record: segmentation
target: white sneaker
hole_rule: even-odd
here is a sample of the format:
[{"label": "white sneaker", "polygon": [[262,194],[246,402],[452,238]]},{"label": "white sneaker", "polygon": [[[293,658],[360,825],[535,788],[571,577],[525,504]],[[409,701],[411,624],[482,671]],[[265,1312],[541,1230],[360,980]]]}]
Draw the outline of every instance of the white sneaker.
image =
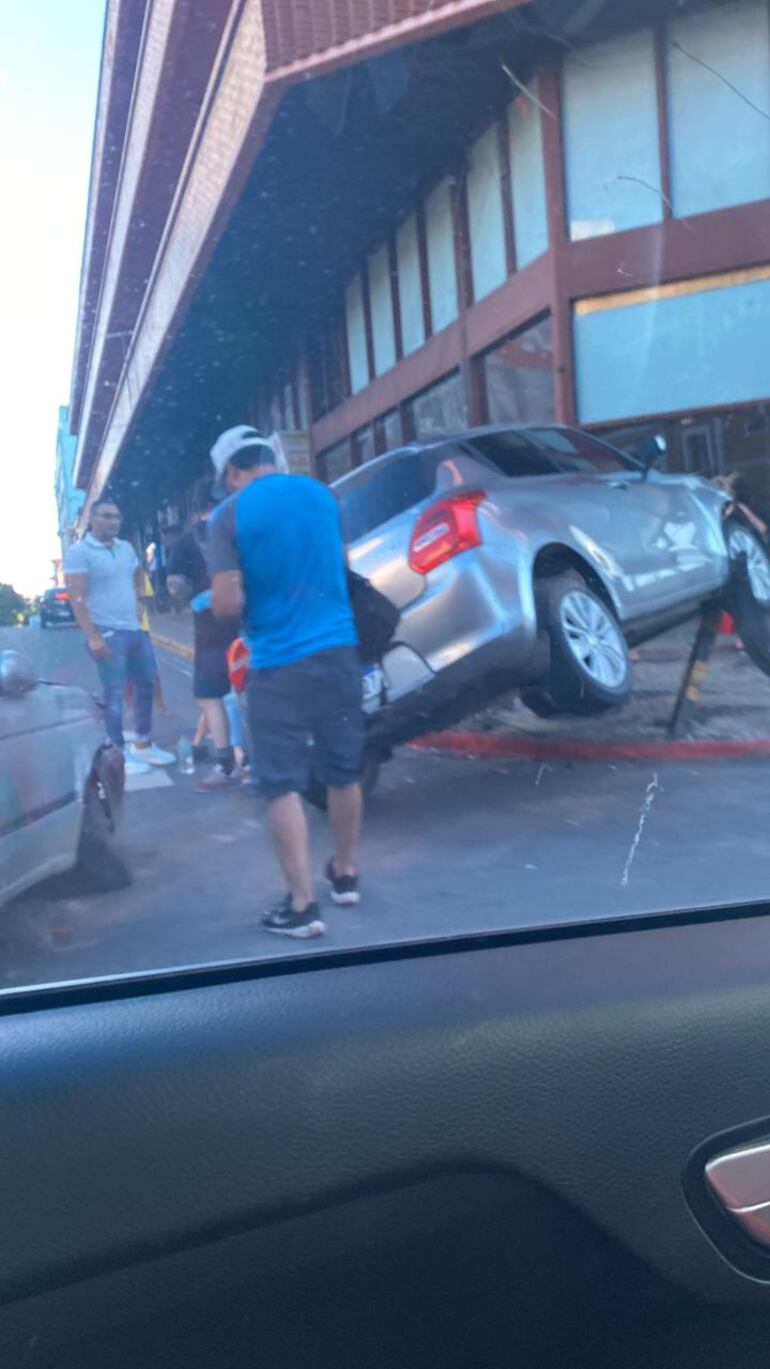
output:
[{"label": "white sneaker", "polygon": [[149,764],[146,764],[126,756],[125,762],[124,773],[126,778],[137,776],[148,773],[151,768]]},{"label": "white sneaker", "polygon": [[141,746],[133,743],[129,748],[128,753],[134,761],[150,766],[165,766],[174,764],[176,760],[175,755],[158,747],[153,742],[148,746]]}]

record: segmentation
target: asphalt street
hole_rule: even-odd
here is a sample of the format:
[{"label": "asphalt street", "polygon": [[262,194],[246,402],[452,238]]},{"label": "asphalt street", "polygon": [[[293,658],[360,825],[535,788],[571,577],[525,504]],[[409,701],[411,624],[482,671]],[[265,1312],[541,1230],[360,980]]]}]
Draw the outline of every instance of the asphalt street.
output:
[{"label": "asphalt street", "polygon": [[[172,769],[153,776],[151,788],[136,788],[127,796],[123,840],[134,875],[134,885],[118,893],[85,897],[42,886],[0,911],[0,988],[42,983],[357,946],[759,899],[770,893],[767,793],[770,760],[546,764],[440,755],[406,748],[386,767],[367,814],[361,854],[364,901],[359,909],[328,908],[328,937],[314,943],[290,943],[262,932],[258,918],[282,888],[267,838],[264,806],[250,787],[223,795],[196,796],[191,778]],[[36,660],[41,677],[96,689],[96,676],[76,629],[26,629],[1,634],[0,645],[21,647]],[[195,723],[189,664],[159,651],[169,716],[159,719],[156,737],[171,748]],[[330,851],[323,816],[310,813],[315,865],[320,871]]]}]

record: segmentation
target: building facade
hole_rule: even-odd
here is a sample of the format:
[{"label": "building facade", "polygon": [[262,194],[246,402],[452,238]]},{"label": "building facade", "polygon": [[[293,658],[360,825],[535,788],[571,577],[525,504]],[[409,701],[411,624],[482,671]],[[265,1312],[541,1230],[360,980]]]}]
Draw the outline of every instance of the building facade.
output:
[{"label": "building facade", "polygon": [[69,410],[67,406],[60,406],[59,411],[56,442],[55,489],[58,534],[61,545],[63,559],[74,538],[79,514],[83,506],[85,495],[83,490],[77,488],[74,478],[77,439],[70,431],[69,422]]},{"label": "building facade", "polygon": [[108,483],[149,529],[180,522],[206,474],[206,451],[221,427],[246,420],[278,434],[327,481],[405,441],[481,424],[551,420],[578,422],[629,446],[655,431],[666,434],[669,466],[711,476],[742,465],[762,471],[770,451],[770,11],[768,0],[699,0],[613,3],[399,0],[185,4],[157,0],[137,33],[138,3],[108,4],[72,398],[78,483],[90,499]]}]

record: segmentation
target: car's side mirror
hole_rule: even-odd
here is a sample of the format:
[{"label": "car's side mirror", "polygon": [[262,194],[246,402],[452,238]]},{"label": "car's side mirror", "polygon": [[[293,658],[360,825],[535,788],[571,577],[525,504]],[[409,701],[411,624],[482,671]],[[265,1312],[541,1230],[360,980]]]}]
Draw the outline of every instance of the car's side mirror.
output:
[{"label": "car's side mirror", "polygon": [[646,439],[635,447],[633,453],[643,466],[643,478],[646,479],[650,472],[658,463],[667,450],[667,443],[665,437],[661,434],[657,434]]},{"label": "car's side mirror", "polygon": [[36,673],[32,662],[24,655],[14,650],[5,650],[0,653],[0,695],[7,697],[17,697],[29,692],[35,688],[38,682]]}]

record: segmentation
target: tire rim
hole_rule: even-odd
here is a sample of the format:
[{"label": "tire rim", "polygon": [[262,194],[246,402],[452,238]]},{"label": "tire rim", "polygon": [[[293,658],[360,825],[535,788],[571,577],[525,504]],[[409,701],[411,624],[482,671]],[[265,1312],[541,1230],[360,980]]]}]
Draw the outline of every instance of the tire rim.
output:
[{"label": "tire rim", "polygon": [[560,621],[566,642],[574,658],[584,673],[600,686],[610,689],[617,689],[625,683],[628,672],[628,660],[623,638],[609,613],[600,602],[588,593],[576,590],[564,596],[560,608]]},{"label": "tire rim", "polygon": [[746,556],[748,579],[754,599],[763,604],[770,603],[770,561],[760,545],[748,530],[739,527],[731,530],[729,538],[729,548],[731,559],[735,560],[742,555]]}]

